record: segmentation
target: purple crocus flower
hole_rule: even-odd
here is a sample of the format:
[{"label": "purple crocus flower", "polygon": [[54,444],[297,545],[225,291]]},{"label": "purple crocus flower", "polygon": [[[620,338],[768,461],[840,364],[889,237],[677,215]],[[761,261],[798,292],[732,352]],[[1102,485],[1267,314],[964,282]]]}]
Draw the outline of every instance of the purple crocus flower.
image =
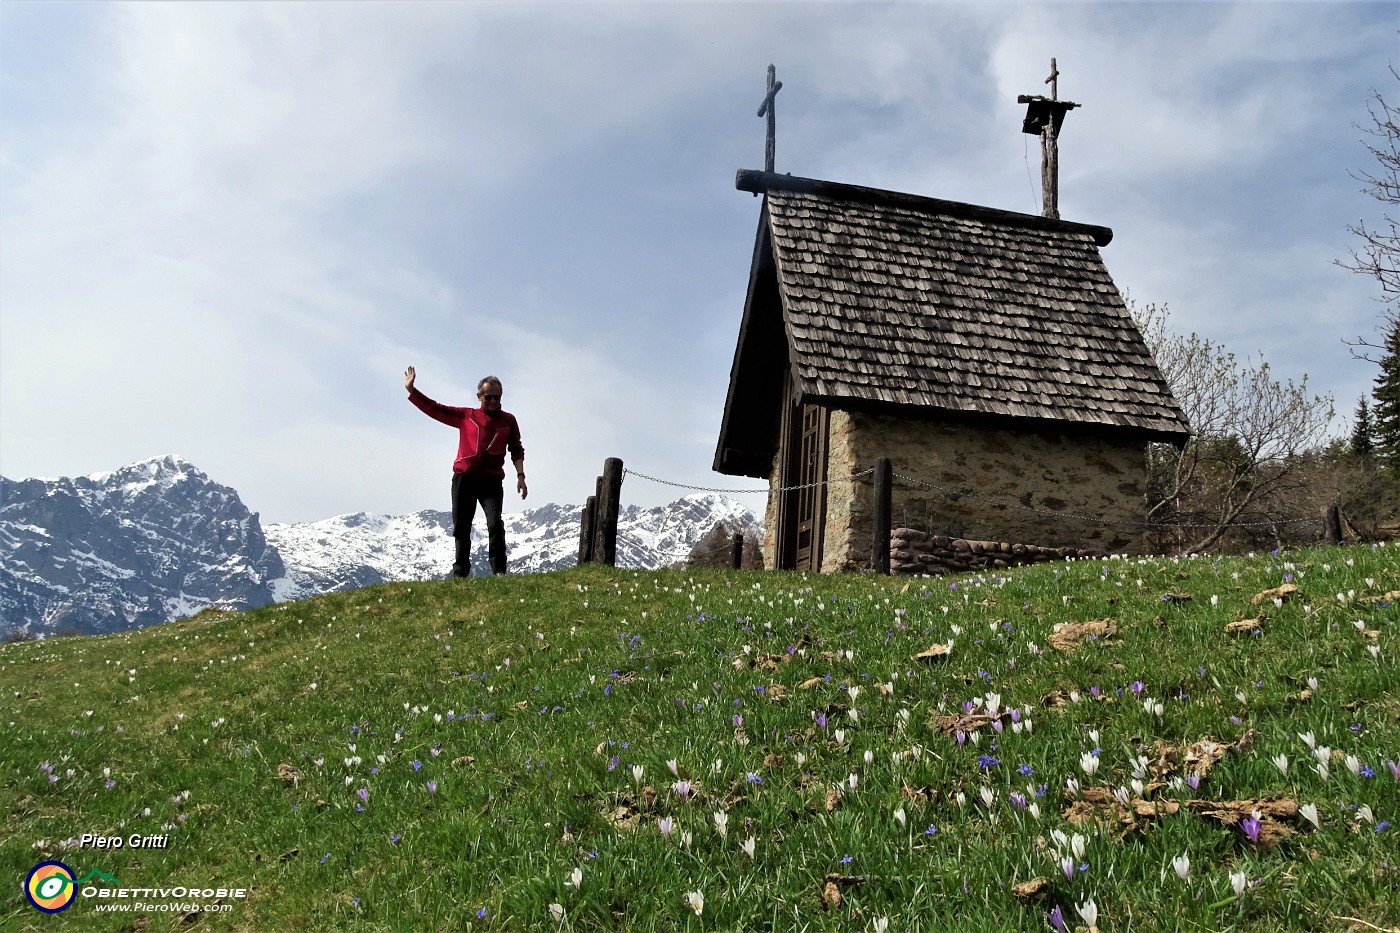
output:
[{"label": "purple crocus flower", "polygon": [[1241,820],[1240,825],[1241,829],[1249,839],[1251,843],[1257,843],[1261,826],[1261,821],[1251,815]]},{"label": "purple crocus flower", "polygon": [[1051,927],[1060,933],[1069,933],[1068,928],[1064,919],[1062,910],[1060,906],[1056,905],[1047,915],[1047,920]]}]

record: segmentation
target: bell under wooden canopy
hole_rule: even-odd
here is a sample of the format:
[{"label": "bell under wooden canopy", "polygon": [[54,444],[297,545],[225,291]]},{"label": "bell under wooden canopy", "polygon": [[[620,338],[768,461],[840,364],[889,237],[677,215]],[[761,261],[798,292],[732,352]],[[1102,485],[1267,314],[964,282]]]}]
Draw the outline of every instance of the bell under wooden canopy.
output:
[{"label": "bell under wooden canopy", "polygon": [[1079,106],[1076,102],[1056,100],[1037,95],[1021,95],[1017,97],[1018,103],[1029,104],[1023,124],[1023,133],[1040,136],[1045,127],[1053,122],[1053,134],[1058,135],[1066,112]]}]

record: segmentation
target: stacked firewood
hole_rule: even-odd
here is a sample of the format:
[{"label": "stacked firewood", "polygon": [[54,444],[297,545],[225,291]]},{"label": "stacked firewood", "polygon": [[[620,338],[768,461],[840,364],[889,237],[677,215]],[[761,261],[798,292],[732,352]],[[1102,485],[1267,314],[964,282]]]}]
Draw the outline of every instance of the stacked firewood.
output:
[{"label": "stacked firewood", "polygon": [[1075,558],[1097,558],[1103,556],[1102,552],[1091,549],[1044,546],[1029,544],[970,540],[929,533],[909,528],[894,528],[891,533],[891,549],[890,570],[892,574],[939,574],[1009,567]]}]

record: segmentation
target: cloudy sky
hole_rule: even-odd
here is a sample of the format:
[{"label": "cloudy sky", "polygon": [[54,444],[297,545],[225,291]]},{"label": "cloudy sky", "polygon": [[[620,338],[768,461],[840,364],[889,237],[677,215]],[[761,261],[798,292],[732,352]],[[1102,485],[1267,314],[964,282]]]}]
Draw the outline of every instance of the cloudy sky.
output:
[{"label": "cloudy sky", "polygon": [[[1061,97],[1079,102],[1061,137],[1061,214],[1116,231],[1103,256],[1120,287],[1138,301],[1168,303],[1179,330],[1195,330],[1333,395],[1348,417],[1375,371],[1351,358],[1342,338],[1375,334],[1378,287],[1333,265],[1355,245],[1345,226],[1380,211],[1347,173],[1372,167],[1358,139],[1372,88],[1400,93],[1386,68],[1400,64],[1400,8],[1395,3],[1049,4],[278,2],[70,4],[5,0],[0,16],[0,474],[13,478],[104,472],[145,457],[176,452],[241,494],[270,523],[445,507],[455,437],[405,402],[403,367],[416,364],[421,390],[445,403],[471,404],[477,378],[497,373],[524,431],[532,504],[582,501],[608,455],[643,473],[697,486],[756,487],[710,471],[742,308],[760,201],[733,188],[736,168],[762,168],[764,121],[756,117],[769,62],[778,66],[778,171],[1038,213],[1038,143],[1022,133],[1018,93],[1042,93],[1050,57],[1059,59]],[[685,491],[628,476],[623,501],[654,506]]]}]

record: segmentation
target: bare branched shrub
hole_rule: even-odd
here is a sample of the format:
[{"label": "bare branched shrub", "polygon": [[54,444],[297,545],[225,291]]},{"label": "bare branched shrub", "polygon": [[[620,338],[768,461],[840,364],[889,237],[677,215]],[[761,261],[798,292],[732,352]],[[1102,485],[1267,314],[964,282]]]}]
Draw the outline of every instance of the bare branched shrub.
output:
[{"label": "bare branched shrub", "polygon": [[1274,530],[1289,522],[1314,520],[1316,516],[1288,515],[1282,504],[1308,480],[1301,457],[1324,446],[1335,411],[1331,396],[1309,395],[1306,374],[1299,383],[1275,378],[1267,361],[1240,358],[1217,343],[1194,333],[1184,336],[1171,330],[1167,307],[1150,304],[1142,307],[1128,306],[1196,436],[1181,448],[1156,443],[1150,447],[1148,521],[1158,528],[1151,543],[1156,549],[1180,552],[1203,551],[1224,546],[1240,525]]}]

